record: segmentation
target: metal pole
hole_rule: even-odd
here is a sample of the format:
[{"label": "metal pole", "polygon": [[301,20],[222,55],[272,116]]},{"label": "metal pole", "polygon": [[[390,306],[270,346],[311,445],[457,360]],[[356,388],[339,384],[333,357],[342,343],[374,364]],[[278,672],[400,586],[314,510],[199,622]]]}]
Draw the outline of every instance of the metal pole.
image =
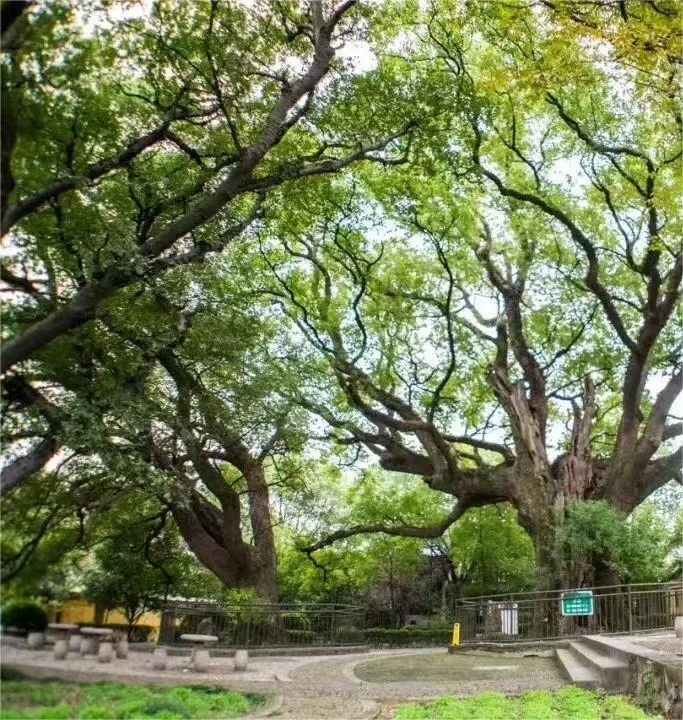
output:
[{"label": "metal pole", "polygon": [[628,626],[629,632],[633,632],[632,611],[632,604],[631,587],[630,583],[627,587],[628,603]]}]

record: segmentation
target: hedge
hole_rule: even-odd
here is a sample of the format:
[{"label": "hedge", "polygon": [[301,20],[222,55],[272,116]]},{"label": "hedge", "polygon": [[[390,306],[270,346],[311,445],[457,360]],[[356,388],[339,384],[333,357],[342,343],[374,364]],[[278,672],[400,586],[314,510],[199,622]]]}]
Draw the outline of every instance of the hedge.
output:
[{"label": "hedge", "polygon": [[394,629],[376,628],[366,629],[363,634],[366,642],[371,645],[384,646],[397,646],[446,645],[450,644],[452,637],[452,627],[436,628],[424,629],[408,628]]},{"label": "hedge", "polygon": [[307,630],[297,630],[285,630],[287,642],[294,644],[314,644],[321,638],[315,631]]},{"label": "hedge", "polygon": [[110,629],[120,633],[123,637],[128,637],[129,641],[134,642],[146,642],[154,632],[155,628],[149,625],[134,625],[130,627],[126,624],[109,623],[101,626]]},{"label": "hedge", "polygon": [[3,608],[0,614],[0,622],[4,628],[15,628],[22,633],[35,632],[43,632],[47,629],[48,620],[46,611],[39,604],[32,601],[26,601],[18,600],[9,603]]}]

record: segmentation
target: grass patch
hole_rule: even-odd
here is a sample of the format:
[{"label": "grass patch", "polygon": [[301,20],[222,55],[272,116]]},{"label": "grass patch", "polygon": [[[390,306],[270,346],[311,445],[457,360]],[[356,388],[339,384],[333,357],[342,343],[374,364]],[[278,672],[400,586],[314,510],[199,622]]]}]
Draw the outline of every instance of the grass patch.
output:
[{"label": "grass patch", "polygon": [[518,697],[513,697],[498,693],[485,693],[462,699],[445,697],[428,704],[399,706],[394,715],[394,720],[550,720],[644,720],[653,720],[662,716],[650,716],[624,696],[609,696],[602,693],[596,693],[569,686],[556,692],[540,691],[529,691]]},{"label": "grass patch", "polygon": [[419,655],[407,655],[371,660],[355,666],[354,673],[359,679],[368,682],[408,682],[415,681],[436,682],[440,681],[455,682],[463,682],[475,680],[492,680],[509,678],[534,677],[540,674],[560,674],[554,658],[530,657],[513,657],[484,652],[449,654],[445,652],[441,654]]},{"label": "grass patch", "polygon": [[1,688],[1,698],[0,719],[5,720],[61,720],[154,720],[215,719],[240,718],[262,705],[265,700],[264,696],[251,693],[247,694],[229,691],[219,687],[190,686],[162,687],[125,685],[116,683],[86,684],[32,681],[12,679],[3,681]]}]

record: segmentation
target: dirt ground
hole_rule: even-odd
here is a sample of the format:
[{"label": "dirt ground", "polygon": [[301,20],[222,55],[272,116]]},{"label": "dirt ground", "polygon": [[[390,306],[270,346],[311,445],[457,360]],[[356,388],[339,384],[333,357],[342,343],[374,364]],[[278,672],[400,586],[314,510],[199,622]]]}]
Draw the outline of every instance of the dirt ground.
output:
[{"label": "dirt ground", "polygon": [[131,652],[127,660],[116,660],[110,664],[99,664],[96,658],[71,655],[64,661],[55,661],[50,650],[32,651],[22,648],[2,647],[2,664],[17,668],[33,676],[82,681],[117,681],[149,684],[213,684],[236,690],[271,694],[272,700],[265,712],[268,716],[285,720],[347,720],[377,717],[388,720],[396,706],[405,702],[430,700],[445,695],[467,695],[487,691],[518,693],[528,689],[557,689],[566,683],[552,659],[504,655],[479,651],[449,656],[445,649],[398,651],[378,651],[352,655],[251,658],[247,673],[234,672],[231,658],[213,658],[207,674],[197,674],[189,670],[189,658],[169,658],[169,668],[164,671],[152,670],[150,653]]}]

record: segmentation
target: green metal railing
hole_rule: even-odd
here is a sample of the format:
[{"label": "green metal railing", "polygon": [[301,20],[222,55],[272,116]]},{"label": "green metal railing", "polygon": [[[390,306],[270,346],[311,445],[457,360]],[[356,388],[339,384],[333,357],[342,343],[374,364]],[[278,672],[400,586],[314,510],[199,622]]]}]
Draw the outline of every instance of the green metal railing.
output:
[{"label": "green metal railing", "polygon": [[461,623],[461,643],[492,642],[517,642],[525,640],[551,640],[590,634],[613,633],[630,633],[674,627],[674,617],[683,614],[683,582],[669,583],[617,585],[577,589],[584,592],[590,590],[593,594],[593,611],[591,615],[569,616],[562,614],[562,594],[571,590],[557,590],[483,596],[459,600],[456,606],[454,621]]}]

